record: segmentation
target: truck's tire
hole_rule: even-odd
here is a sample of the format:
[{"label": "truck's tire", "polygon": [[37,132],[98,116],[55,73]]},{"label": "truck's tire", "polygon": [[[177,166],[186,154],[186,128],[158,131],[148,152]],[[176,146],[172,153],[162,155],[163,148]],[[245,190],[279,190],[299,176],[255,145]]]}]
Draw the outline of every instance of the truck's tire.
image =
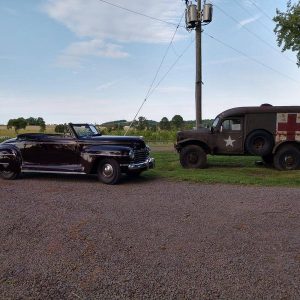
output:
[{"label": "truck's tire", "polygon": [[180,155],[180,162],[183,168],[205,168],[207,165],[207,155],[205,151],[200,146],[194,145],[188,145],[181,150]]},{"label": "truck's tire", "polygon": [[98,175],[98,179],[102,182],[106,184],[112,185],[116,184],[120,181],[121,175],[121,169],[119,163],[114,159],[103,159],[99,164],[97,173]]},{"label": "truck's tire", "polygon": [[279,149],[276,153],[274,157],[274,165],[276,169],[284,171],[289,170],[295,170],[300,168],[300,151],[296,146],[290,145],[286,145]]},{"label": "truck's tire", "polygon": [[15,172],[5,171],[1,171],[0,173],[0,177],[6,180],[14,180],[18,178],[20,174],[20,172]]},{"label": "truck's tire", "polygon": [[245,145],[246,150],[251,154],[261,156],[266,156],[272,153],[272,150],[274,146],[274,140],[273,136],[269,133],[265,131],[261,130],[256,130],[249,135],[246,140]]}]

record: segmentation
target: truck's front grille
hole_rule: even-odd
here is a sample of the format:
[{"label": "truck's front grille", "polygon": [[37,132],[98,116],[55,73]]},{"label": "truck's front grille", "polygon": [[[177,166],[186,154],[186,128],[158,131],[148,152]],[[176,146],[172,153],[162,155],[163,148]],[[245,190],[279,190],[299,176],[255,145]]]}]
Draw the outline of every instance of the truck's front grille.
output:
[{"label": "truck's front grille", "polygon": [[134,163],[140,163],[145,162],[149,155],[149,152],[145,149],[141,149],[143,150],[135,150],[134,153],[135,154]]}]

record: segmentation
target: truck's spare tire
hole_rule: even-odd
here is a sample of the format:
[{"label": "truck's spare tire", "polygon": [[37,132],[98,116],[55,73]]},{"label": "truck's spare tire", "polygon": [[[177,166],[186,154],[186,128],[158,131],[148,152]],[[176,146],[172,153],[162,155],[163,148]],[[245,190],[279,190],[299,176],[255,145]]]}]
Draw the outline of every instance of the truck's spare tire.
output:
[{"label": "truck's spare tire", "polygon": [[272,150],[274,146],[274,140],[273,136],[269,133],[263,130],[256,130],[249,135],[246,140],[245,147],[247,151],[251,154],[261,156],[266,156],[273,152],[272,151]]},{"label": "truck's spare tire", "polygon": [[207,155],[204,150],[200,146],[194,145],[188,145],[183,148],[180,153],[180,162],[183,168],[205,168],[207,165]]}]

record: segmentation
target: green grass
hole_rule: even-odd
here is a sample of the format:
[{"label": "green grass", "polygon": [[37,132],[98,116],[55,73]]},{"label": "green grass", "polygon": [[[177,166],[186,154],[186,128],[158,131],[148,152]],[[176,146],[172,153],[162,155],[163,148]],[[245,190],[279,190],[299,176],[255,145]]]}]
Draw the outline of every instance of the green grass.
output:
[{"label": "green grass", "polygon": [[[187,181],[201,183],[216,183],[231,184],[248,185],[271,186],[279,186],[300,187],[300,171],[295,171],[281,172],[274,169],[255,165],[255,161],[259,160],[259,157],[243,156],[208,156],[208,161],[209,167],[205,169],[184,169],[180,166],[178,154],[173,149],[173,144],[169,142],[165,143],[150,143],[153,155],[156,159],[156,169],[144,173],[144,176],[162,178],[180,181]],[[0,142],[6,140],[0,136]],[[15,136],[10,132],[11,134],[6,136]]]},{"label": "green grass", "polygon": [[156,168],[145,173],[145,176],[157,177],[179,181],[186,181],[200,183],[218,183],[229,184],[248,185],[271,186],[277,186],[300,187],[300,171],[293,171],[281,172],[274,169],[263,166],[256,166],[255,163],[260,158],[248,156],[233,157],[223,156],[209,156],[208,161],[209,167],[205,169],[184,169],[180,166],[178,154],[174,152],[165,152],[153,152],[153,155],[156,159]]}]

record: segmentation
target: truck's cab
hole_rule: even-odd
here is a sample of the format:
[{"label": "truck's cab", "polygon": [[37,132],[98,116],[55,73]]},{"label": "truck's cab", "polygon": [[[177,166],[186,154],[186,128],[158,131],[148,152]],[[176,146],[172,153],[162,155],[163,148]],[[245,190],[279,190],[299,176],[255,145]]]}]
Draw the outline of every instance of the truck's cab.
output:
[{"label": "truck's cab", "polygon": [[180,161],[183,167],[188,168],[202,168],[206,166],[206,158],[207,154],[218,155],[252,155],[261,156],[266,163],[273,163],[277,169],[284,170],[298,169],[300,166],[300,107],[285,107],[266,105],[259,107],[243,107],[235,108],[225,111],[216,117],[211,128],[200,128],[195,130],[183,131],[177,133],[177,142],[175,146],[180,155]]}]

